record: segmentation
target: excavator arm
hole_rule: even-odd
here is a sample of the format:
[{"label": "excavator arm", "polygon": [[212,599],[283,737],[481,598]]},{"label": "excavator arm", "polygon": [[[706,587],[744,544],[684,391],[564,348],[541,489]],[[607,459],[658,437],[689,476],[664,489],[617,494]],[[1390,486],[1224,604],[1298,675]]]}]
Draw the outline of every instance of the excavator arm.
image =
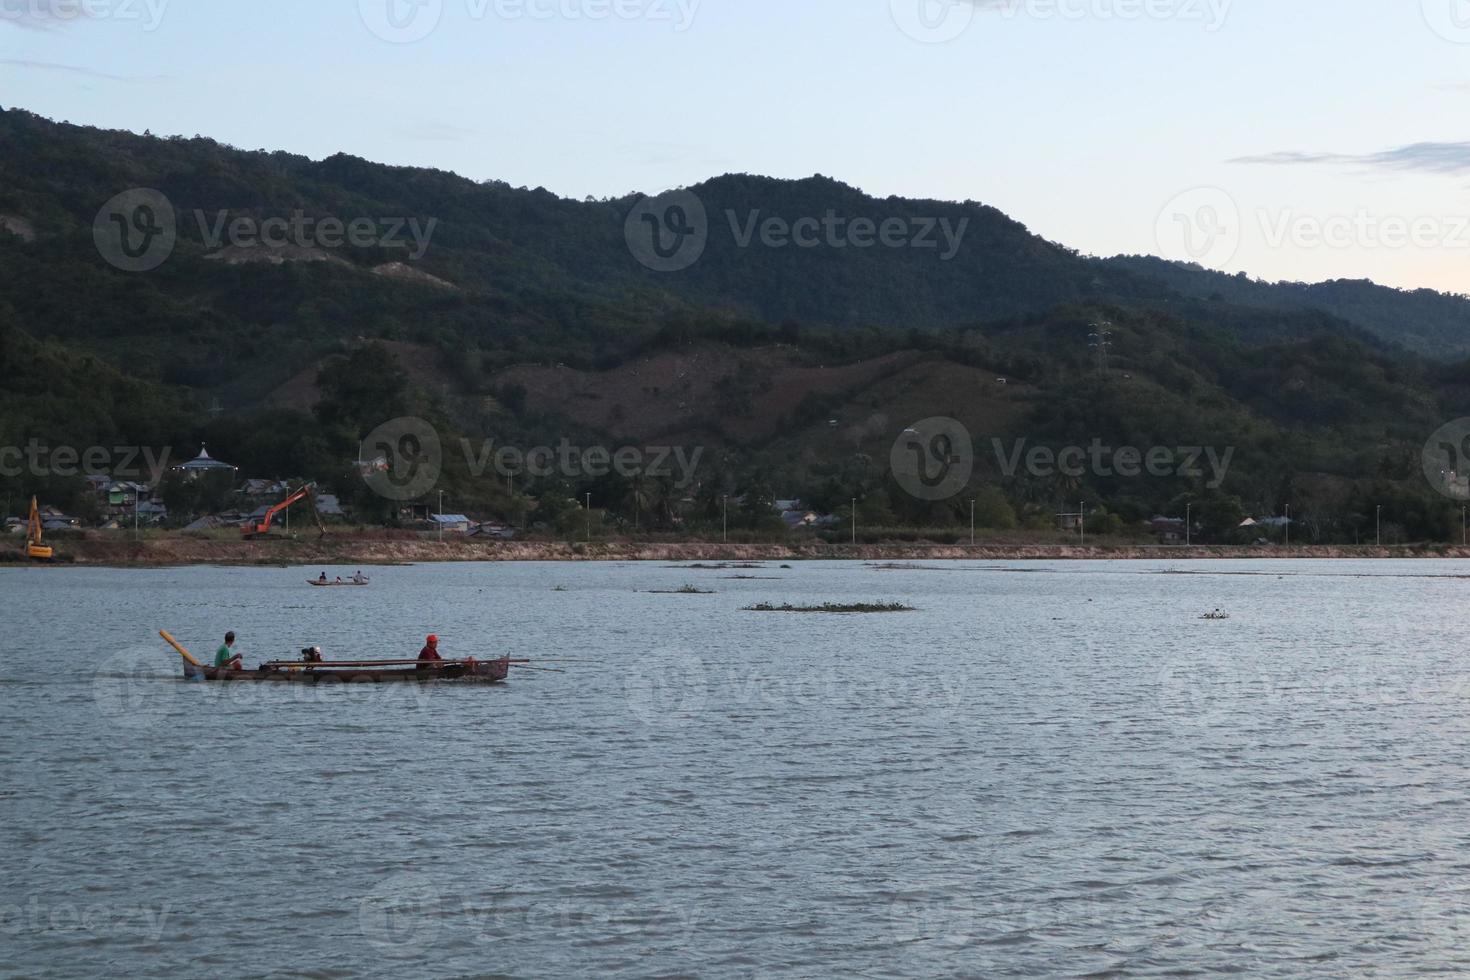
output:
[{"label": "excavator arm", "polygon": [[50,560],[54,557],[53,549],[42,544],[42,522],[40,516],[37,498],[33,496],[27,526],[27,544],[26,553],[29,558],[41,560]]},{"label": "excavator arm", "polygon": [[248,525],[244,531],[247,538],[269,534],[275,518],[301,499],[310,500],[313,515],[321,537],[326,537],[326,530],[316,503],[315,484],[307,483],[268,510],[259,525]]}]

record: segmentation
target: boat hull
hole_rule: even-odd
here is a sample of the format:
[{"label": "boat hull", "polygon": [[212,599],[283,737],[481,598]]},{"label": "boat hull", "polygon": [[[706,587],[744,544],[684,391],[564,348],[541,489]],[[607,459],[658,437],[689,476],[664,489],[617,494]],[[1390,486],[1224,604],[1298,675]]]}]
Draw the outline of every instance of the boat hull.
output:
[{"label": "boat hull", "polygon": [[508,659],[468,664],[449,664],[439,668],[413,666],[384,668],[358,667],[346,668],[316,667],[309,665],[266,666],[253,670],[229,670],[184,664],[185,679],[212,682],[240,682],[317,684],[341,684],[422,683],[443,682],[491,684],[503,682],[507,679],[510,667]]}]

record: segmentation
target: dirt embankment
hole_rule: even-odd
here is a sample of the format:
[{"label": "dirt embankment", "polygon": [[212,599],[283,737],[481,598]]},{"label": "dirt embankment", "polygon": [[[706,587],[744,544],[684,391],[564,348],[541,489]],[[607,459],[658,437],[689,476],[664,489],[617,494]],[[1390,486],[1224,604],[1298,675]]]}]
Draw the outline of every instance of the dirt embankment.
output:
[{"label": "dirt embankment", "polygon": [[[55,542],[59,562],[81,565],[152,566],[204,564],[362,566],[408,563],[468,561],[784,561],[825,560],[910,561],[960,559],[979,560],[1198,560],[1202,559],[1470,558],[1470,549],[1444,546],[1371,547],[1195,547],[1126,545],[1090,547],[1059,545],[976,545],[886,544],[758,543],[598,541],[587,543],[534,541],[509,542],[462,539],[439,540],[415,535],[358,535],[318,539],[247,541],[177,534],[151,535],[135,541],[124,535],[100,535]],[[0,561],[23,561],[19,554],[6,553]]]}]

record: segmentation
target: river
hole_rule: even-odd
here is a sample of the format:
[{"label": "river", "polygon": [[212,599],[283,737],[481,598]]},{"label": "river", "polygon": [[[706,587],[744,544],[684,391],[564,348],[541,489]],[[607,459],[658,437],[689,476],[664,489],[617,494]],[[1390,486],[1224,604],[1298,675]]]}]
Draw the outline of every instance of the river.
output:
[{"label": "river", "polygon": [[[653,564],[459,564],[369,569],[371,588],[309,589],[317,568],[0,569],[0,843],[0,974],[87,976],[1144,976],[1231,972],[1252,977],[1470,971],[1470,673],[1462,642],[1470,585],[1456,561],[1401,561],[760,563],[758,567],[691,568]],[[208,657],[230,628],[250,665],[320,644],[330,658],[412,656],[433,631],[447,656],[527,656],[561,671],[516,671],[506,686],[307,687],[186,684],[159,628]],[[751,603],[905,602],[913,612],[843,615],[746,611]],[[691,584],[715,594],[652,594]]]}]

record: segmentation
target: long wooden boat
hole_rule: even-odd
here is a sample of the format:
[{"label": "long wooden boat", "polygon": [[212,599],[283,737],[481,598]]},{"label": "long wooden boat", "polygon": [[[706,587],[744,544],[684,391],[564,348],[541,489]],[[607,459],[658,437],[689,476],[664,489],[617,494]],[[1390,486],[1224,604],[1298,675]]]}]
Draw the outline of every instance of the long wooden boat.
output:
[{"label": "long wooden boat", "polygon": [[319,587],[346,587],[350,586],[361,587],[370,585],[370,580],[357,581],[349,580],[324,582],[316,579],[306,579],[307,583],[312,586]]},{"label": "long wooden boat", "polygon": [[253,682],[315,684],[418,682],[452,682],[464,684],[497,684],[507,679],[512,662],[509,658],[483,661],[473,659],[426,662],[415,660],[381,660],[308,662],[302,661],[270,661],[254,669],[231,670],[203,665],[164,630],[159,634],[181,655],[185,679],[210,682]]}]

